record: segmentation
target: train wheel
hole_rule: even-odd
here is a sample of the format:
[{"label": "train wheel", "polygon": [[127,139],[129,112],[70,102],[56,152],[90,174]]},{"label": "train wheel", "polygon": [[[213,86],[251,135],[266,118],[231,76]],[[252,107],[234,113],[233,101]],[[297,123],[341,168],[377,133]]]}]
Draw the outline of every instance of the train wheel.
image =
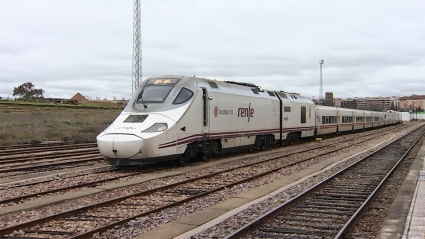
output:
[{"label": "train wheel", "polygon": [[177,164],[181,166],[185,164],[187,160],[185,157],[181,157],[177,160]]},{"label": "train wheel", "polygon": [[287,136],[286,140],[285,141],[287,145],[292,145],[293,143],[293,134],[291,133],[290,132]]}]

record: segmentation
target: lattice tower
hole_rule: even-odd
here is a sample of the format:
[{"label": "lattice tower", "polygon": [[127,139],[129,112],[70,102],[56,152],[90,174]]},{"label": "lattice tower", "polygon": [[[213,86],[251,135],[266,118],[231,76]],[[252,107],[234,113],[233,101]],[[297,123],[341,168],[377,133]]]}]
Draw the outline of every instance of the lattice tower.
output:
[{"label": "lattice tower", "polygon": [[134,5],[133,28],[133,46],[132,79],[132,94],[134,94],[138,88],[141,82],[142,78],[142,61],[141,56],[142,58],[141,41],[141,15],[140,0],[134,0]]}]

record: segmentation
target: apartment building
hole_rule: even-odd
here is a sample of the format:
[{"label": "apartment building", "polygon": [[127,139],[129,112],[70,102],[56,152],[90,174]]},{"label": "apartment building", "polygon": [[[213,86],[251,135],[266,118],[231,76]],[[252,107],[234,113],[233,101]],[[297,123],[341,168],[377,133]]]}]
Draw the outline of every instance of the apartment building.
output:
[{"label": "apartment building", "polygon": [[413,96],[400,97],[399,100],[399,109],[403,111],[414,110],[424,110],[425,108],[425,95],[411,95]]}]

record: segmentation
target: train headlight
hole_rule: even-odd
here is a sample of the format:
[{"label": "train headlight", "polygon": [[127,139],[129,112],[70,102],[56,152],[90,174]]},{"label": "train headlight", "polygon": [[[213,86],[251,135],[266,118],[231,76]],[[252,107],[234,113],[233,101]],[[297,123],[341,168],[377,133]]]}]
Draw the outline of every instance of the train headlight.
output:
[{"label": "train headlight", "polygon": [[140,123],[144,122],[144,120],[149,116],[147,115],[129,115],[124,121],[124,123]]},{"label": "train headlight", "polygon": [[165,131],[168,127],[169,126],[165,123],[157,123],[155,124],[149,128],[143,131],[144,133],[159,132]]}]

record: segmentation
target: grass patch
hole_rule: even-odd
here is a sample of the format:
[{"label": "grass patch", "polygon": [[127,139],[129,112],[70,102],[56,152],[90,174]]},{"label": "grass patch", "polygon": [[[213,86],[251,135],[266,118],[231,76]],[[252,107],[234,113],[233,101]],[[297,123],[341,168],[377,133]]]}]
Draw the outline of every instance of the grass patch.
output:
[{"label": "grass patch", "polygon": [[84,109],[122,109],[121,107],[117,106],[118,107],[103,105],[95,104],[89,105],[91,104],[81,104],[77,105],[69,104],[62,104],[48,103],[38,102],[18,101],[8,101],[0,100],[0,105],[11,105],[19,107],[25,106],[32,107],[56,107],[63,108]]},{"label": "grass patch", "polygon": [[94,141],[97,135],[101,132],[118,116],[122,109],[112,108],[92,108],[82,107],[78,108],[72,107],[58,107],[34,106],[14,104],[0,104],[0,145],[3,145],[17,142],[22,143],[29,143],[33,141],[44,141],[48,140],[75,141],[79,142],[88,141]]}]

